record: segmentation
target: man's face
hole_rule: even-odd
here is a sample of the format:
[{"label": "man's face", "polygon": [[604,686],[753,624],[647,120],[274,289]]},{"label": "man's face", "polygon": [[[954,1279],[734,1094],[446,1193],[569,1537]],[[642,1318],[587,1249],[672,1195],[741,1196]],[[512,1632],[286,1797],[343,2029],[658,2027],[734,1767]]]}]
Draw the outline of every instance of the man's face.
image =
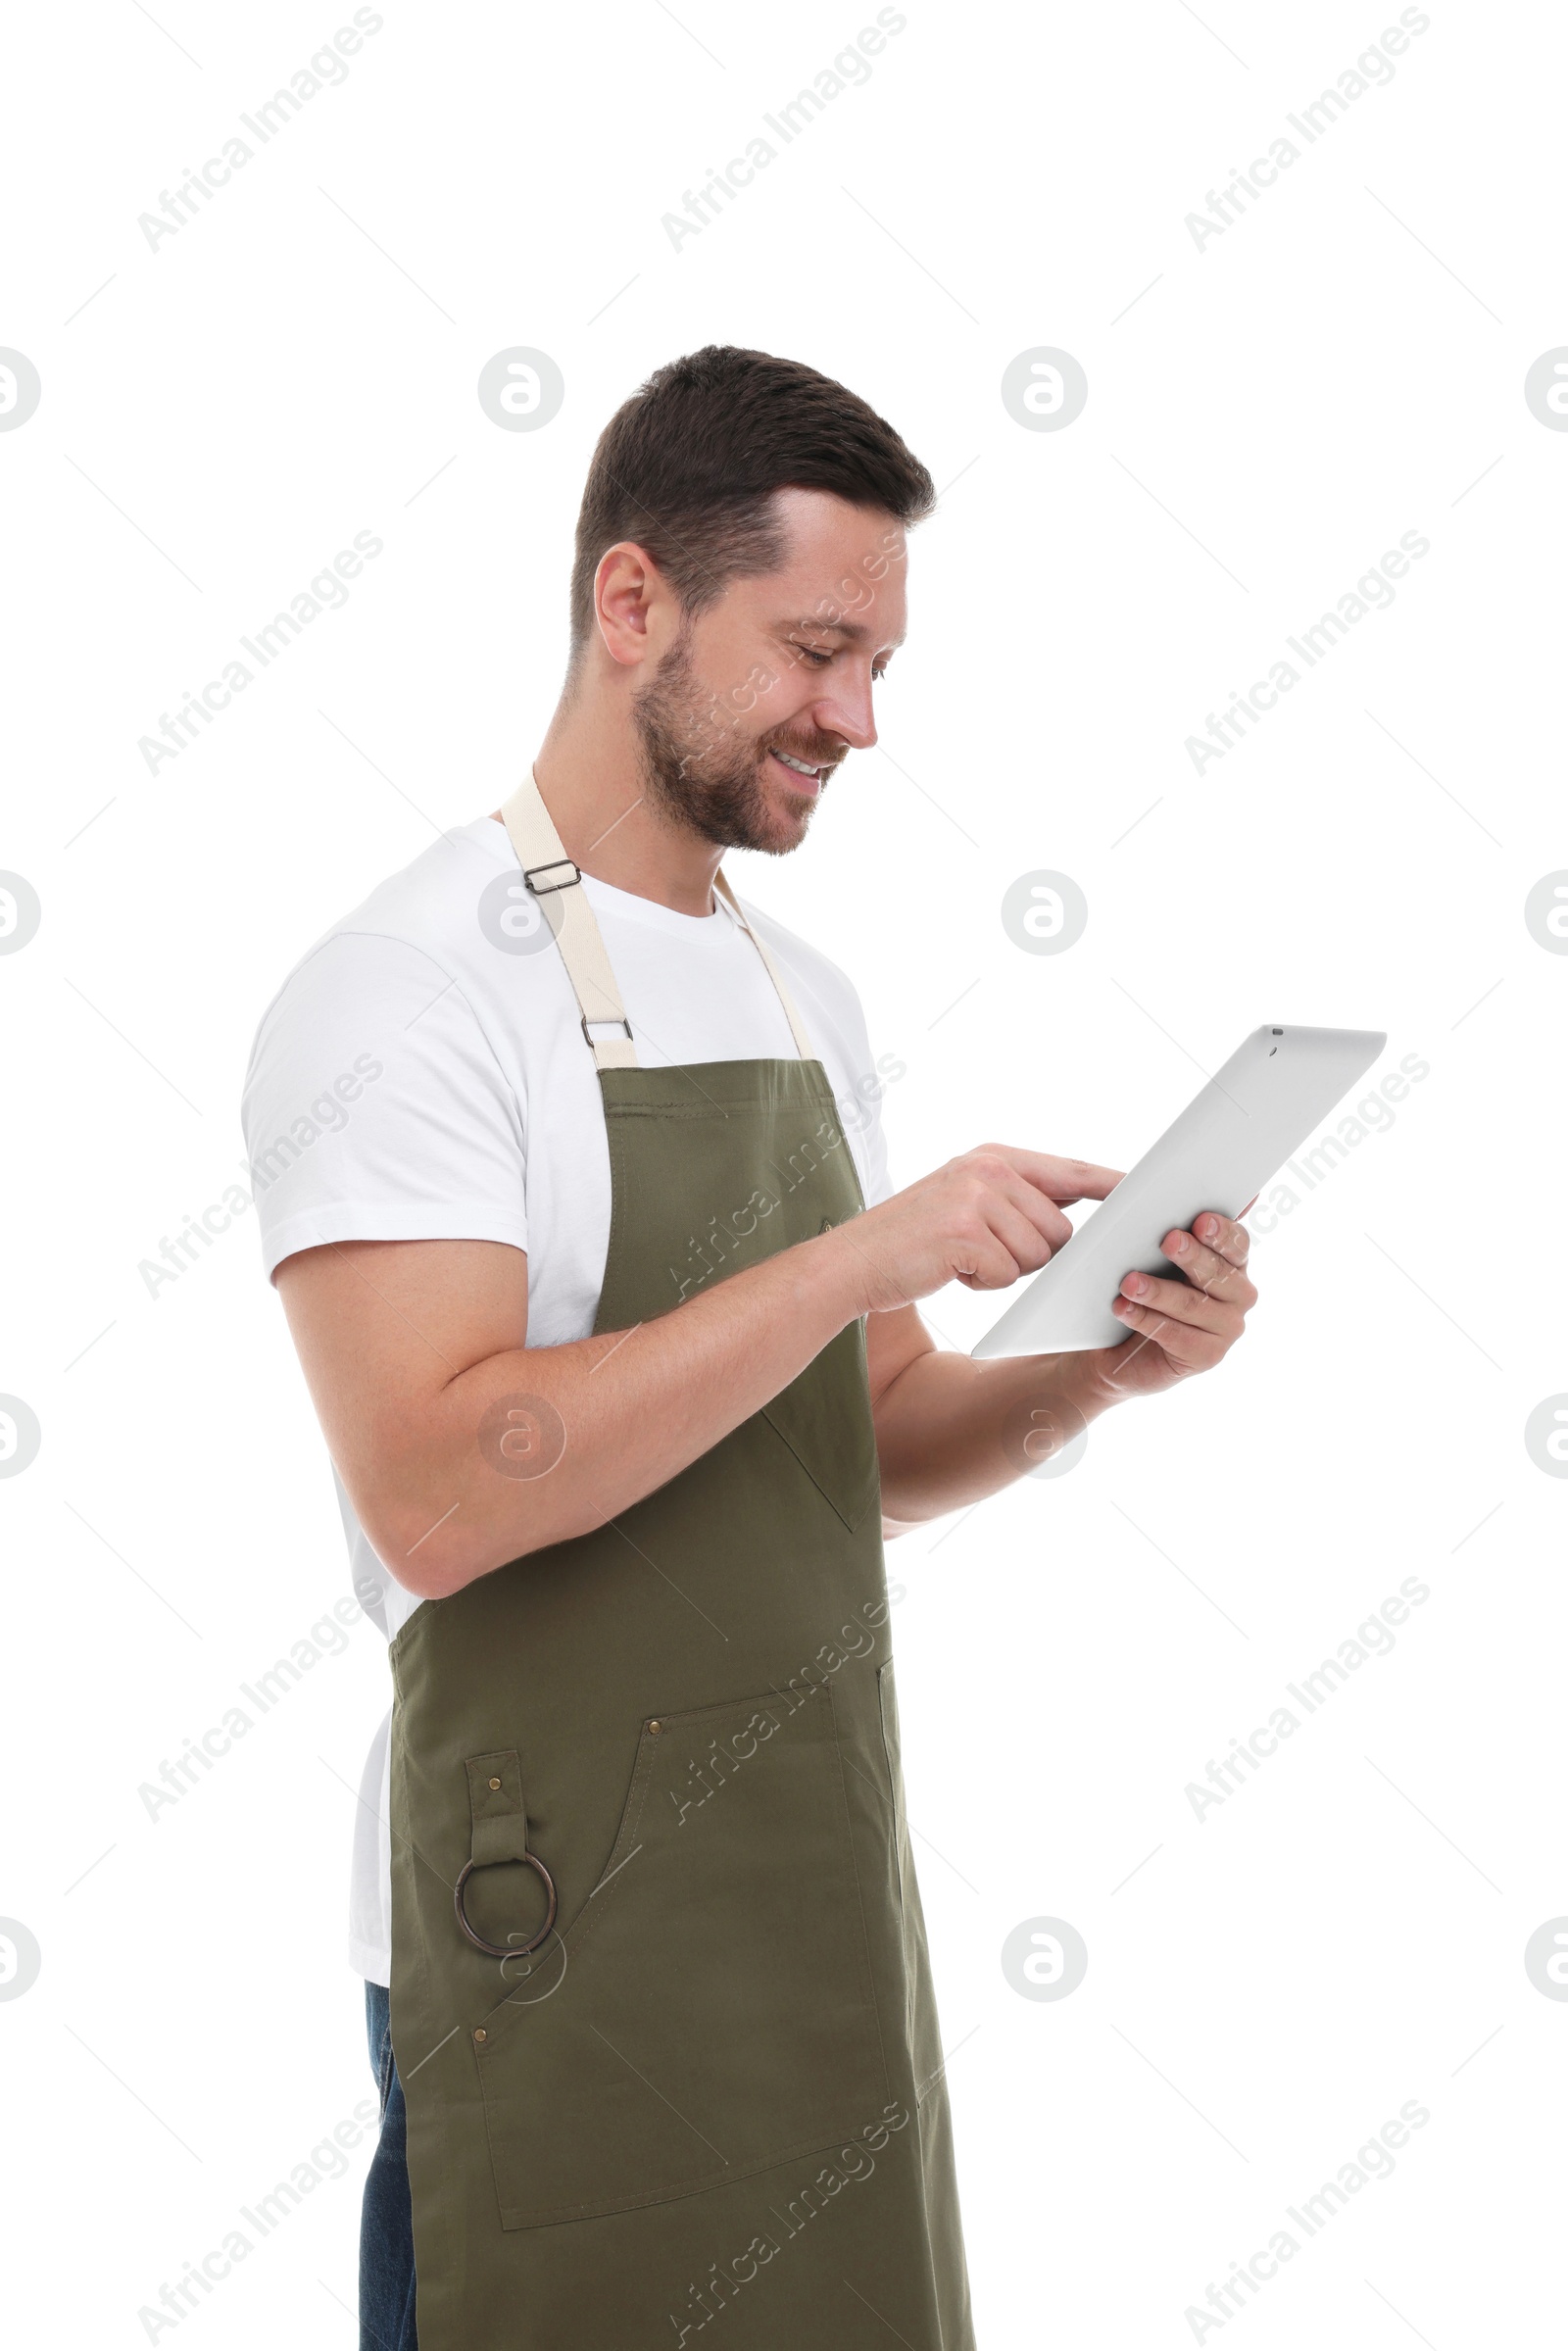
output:
[{"label": "man's face", "polygon": [[893,516],[819,492],[792,489],[777,493],[774,509],[785,535],[784,563],[773,573],[733,580],[716,603],[694,620],[682,615],[667,651],[632,703],[649,797],[660,810],[716,844],[784,855],[802,842],[822,789],[852,748],[868,748],[876,739],[871,690],[906,632],[906,535]]}]

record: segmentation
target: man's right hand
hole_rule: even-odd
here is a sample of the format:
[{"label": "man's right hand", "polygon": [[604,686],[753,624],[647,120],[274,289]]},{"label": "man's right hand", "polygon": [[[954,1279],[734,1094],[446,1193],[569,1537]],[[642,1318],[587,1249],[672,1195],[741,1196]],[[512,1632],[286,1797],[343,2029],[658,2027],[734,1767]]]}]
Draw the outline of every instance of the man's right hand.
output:
[{"label": "man's right hand", "polygon": [[853,1255],[858,1268],[862,1311],[883,1312],[910,1304],[956,1280],[974,1290],[999,1290],[1043,1267],[1071,1235],[1072,1227],[1061,1209],[1083,1199],[1102,1200],[1121,1179],[1121,1170],[992,1143],[970,1151],[826,1236],[822,1240]]}]

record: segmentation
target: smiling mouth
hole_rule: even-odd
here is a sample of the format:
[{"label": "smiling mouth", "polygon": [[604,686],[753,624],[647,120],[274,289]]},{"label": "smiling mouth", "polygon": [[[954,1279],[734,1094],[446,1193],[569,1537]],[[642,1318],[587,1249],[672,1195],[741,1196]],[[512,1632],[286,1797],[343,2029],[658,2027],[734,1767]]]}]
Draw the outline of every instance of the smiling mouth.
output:
[{"label": "smiling mouth", "polygon": [[793,789],[813,794],[819,791],[829,769],[827,763],[809,763],[775,747],[771,747],[769,756],[781,764],[790,778]]}]

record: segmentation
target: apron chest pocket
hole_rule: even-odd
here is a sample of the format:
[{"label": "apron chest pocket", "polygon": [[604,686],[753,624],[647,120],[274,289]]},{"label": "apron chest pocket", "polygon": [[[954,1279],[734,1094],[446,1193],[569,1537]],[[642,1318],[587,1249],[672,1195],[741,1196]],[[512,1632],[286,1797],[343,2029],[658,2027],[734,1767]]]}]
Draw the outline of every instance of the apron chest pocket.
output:
[{"label": "apron chest pocket", "polygon": [[502,2226],[510,2230],[620,2211],[701,2191],[847,2138],[878,2120],[889,2093],[871,1984],[831,1686],[795,1687],[644,1723],[619,1834],[595,1891],[561,1938],[545,1943],[473,2040]]}]

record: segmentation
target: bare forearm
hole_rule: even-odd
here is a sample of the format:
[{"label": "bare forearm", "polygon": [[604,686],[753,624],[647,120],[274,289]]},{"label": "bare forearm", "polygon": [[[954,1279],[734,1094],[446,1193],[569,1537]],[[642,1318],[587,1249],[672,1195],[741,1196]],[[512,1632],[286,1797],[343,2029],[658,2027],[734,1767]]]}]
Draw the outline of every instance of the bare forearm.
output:
[{"label": "bare forearm", "polygon": [[425,1596],[442,1596],[516,1557],[598,1527],[676,1475],[788,1385],[861,1309],[856,1259],[827,1236],[798,1246],[722,1282],[710,1293],[633,1330],[548,1348],[515,1348],[487,1357],[448,1382],[390,1454],[383,1437],[357,1478],[345,1472],[368,1531],[393,1572]]},{"label": "bare forearm", "polygon": [[1053,1432],[1030,1421],[1032,1403],[1076,1427],[1102,1404],[1083,1383],[1084,1361],[983,1364],[934,1353],[913,1303],[953,1280],[996,1290],[1038,1268],[1071,1232],[1054,1198],[1104,1197],[1115,1172],[997,1145],[963,1155],[844,1224],[726,1279],[648,1324],[557,1347],[528,1347],[527,1253],[491,1239],[321,1243],[283,1259],[274,1275],[332,1457],[372,1546],[409,1590],[439,1598],[516,1558],[597,1528],[674,1477],[788,1386],[849,1323],[867,1315],[873,1407],[890,1518],[911,1524],[979,1498],[1034,1466]]},{"label": "bare forearm", "polygon": [[1004,1358],[979,1363],[955,1351],[932,1348],[915,1356],[880,1396],[875,1409],[884,1515],[890,1526],[913,1526],[973,1504],[1029,1473],[1115,1400],[1100,1375],[1098,1358],[1083,1354]]}]

